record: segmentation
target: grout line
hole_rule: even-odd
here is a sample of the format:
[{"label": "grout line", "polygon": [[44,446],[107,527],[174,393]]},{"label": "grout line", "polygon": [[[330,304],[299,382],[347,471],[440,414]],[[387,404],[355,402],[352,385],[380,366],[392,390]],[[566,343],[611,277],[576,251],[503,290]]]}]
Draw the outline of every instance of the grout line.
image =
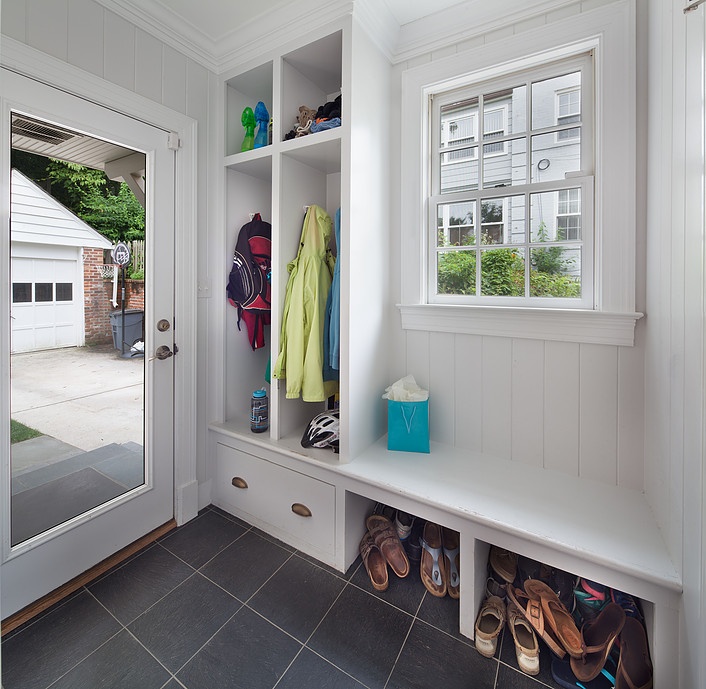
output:
[{"label": "grout line", "polygon": [[413,617],[406,634],[402,644],[401,645],[399,650],[383,688],[384,689],[388,687],[390,680],[398,663],[406,644],[408,640],[417,617]]}]

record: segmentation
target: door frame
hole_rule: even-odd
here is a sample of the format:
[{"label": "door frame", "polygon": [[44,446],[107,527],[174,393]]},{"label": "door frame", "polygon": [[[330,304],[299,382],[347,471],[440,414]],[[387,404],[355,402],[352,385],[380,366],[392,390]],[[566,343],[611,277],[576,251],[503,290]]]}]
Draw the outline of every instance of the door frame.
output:
[{"label": "door frame", "polygon": [[[178,138],[175,171],[175,273],[180,278],[175,281],[175,334],[179,352],[174,361],[174,514],[177,524],[181,525],[198,514],[198,484],[196,476],[196,415],[197,315],[196,283],[197,247],[197,124],[196,120],[4,36],[0,46],[0,66],[27,77],[159,128],[173,132]],[[9,361],[10,341],[8,332],[0,340],[0,378],[3,382],[0,391],[0,418],[10,419]],[[9,323],[10,294],[7,283],[3,281],[0,285],[1,316]],[[0,443],[2,462],[9,461],[9,424],[0,424]],[[0,217],[5,228],[9,220],[9,199],[3,198],[0,202]],[[0,242],[7,242],[7,253],[9,257],[9,236],[1,232]],[[9,497],[2,495],[0,505]],[[9,159],[1,164],[9,166]],[[4,158],[4,146],[0,158]]]}]

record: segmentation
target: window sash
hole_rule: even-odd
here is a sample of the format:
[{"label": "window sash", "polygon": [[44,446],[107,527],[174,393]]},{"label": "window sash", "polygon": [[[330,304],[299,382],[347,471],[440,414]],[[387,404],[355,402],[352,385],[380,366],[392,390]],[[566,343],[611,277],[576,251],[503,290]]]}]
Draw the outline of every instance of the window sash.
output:
[{"label": "window sash", "polygon": [[[593,57],[586,53],[556,63],[548,64],[485,82],[431,95],[429,116],[430,158],[427,203],[427,276],[424,301],[430,304],[499,304],[511,306],[533,306],[594,309],[597,301],[594,291],[593,154]],[[475,202],[477,224],[470,230],[477,235],[474,246],[460,248],[466,251],[480,251],[482,227],[480,213],[481,201],[497,198],[524,197],[524,241],[516,242],[508,230],[508,216],[503,214],[503,243],[483,244],[484,248],[510,248],[523,253],[525,264],[525,294],[529,295],[530,250],[538,248],[538,243],[530,241],[530,194],[545,192],[564,192],[569,195],[568,207],[572,207],[573,194],[570,189],[581,188],[578,228],[580,239],[568,237],[553,243],[541,243],[541,247],[570,245],[581,249],[581,298],[467,296],[438,294],[438,257],[445,249],[438,246],[437,207],[442,204]],[[465,149],[473,151],[477,188],[441,192],[441,171],[444,164],[438,164],[452,149],[440,141],[441,109],[456,102],[476,103],[479,113],[483,113],[483,136]],[[543,182],[532,182],[531,138],[550,133],[557,142],[580,146],[581,171],[566,174],[565,178]],[[566,107],[579,112],[567,112],[563,121],[559,121],[558,93],[554,98],[554,121],[550,110],[549,125],[532,129],[532,84],[574,72],[580,72],[581,87],[564,92],[581,94],[578,106],[568,94]],[[504,154],[505,141],[525,139],[525,182],[483,188],[485,158]],[[503,113],[503,131],[486,128],[485,116],[504,107],[484,109],[486,95],[494,97],[493,105],[497,104],[497,94],[507,90],[510,94],[524,86],[525,90],[524,127],[522,131],[511,131],[508,112]],[[503,145],[503,152],[487,152],[486,145]],[[486,125],[495,125],[500,116],[496,114]],[[452,231],[461,237],[461,228],[453,226]],[[480,284],[480,268],[477,264],[477,288]],[[483,155],[476,155],[480,146],[484,149]],[[577,128],[581,141],[575,141]],[[447,157],[445,163],[456,163]]]}]

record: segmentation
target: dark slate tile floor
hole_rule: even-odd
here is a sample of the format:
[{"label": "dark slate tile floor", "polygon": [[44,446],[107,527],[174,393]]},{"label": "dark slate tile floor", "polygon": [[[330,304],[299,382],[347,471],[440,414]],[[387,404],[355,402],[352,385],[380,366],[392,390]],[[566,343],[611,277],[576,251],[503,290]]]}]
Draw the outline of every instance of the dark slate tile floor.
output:
[{"label": "dark slate tile floor", "polygon": [[540,676],[531,679],[517,669],[512,641],[505,633],[494,660],[478,655],[471,641],[459,634],[459,602],[431,597],[414,573],[402,581],[392,576],[388,592],[374,592],[359,559],[344,576],[214,507],[208,507],[192,521],[169,534],[6,637],[2,643],[2,689],[516,689],[555,688],[550,671],[551,655],[543,648]]}]

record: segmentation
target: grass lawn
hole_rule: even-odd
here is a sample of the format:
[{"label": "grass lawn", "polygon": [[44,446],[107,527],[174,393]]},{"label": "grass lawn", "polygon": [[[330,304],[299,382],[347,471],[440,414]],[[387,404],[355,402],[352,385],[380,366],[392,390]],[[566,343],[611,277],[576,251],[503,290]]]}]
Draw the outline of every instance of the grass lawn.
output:
[{"label": "grass lawn", "polygon": [[11,419],[11,444],[19,443],[25,440],[43,435],[41,432],[31,428]]}]

